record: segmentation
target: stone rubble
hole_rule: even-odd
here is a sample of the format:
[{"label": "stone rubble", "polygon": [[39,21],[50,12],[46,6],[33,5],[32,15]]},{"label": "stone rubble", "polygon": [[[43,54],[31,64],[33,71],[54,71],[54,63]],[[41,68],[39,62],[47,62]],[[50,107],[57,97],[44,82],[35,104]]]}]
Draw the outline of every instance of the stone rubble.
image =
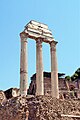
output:
[{"label": "stone rubble", "polygon": [[75,118],[61,117],[61,113],[62,114],[68,115],[66,114],[73,115],[79,115],[80,117],[80,100],[64,100],[53,98],[49,96],[27,96],[26,98],[24,97],[18,96],[20,97],[17,97],[10,99],[5,102],[2,103],[2,105],[0,105],[0,120],[79,120],[80,118]]},{"label": "stone rubble", "polygon": [[27,120],[26,115],[27,111],[28,113],[28,107],[26,103],[25,105],[25,98],[20,97],[17,97],[10,99],[5,102],[4,101],[0,107],[0,120]]},{"label": "stone rubble", "polygon": [[0,90],[0,103],[3,103],[6,99],[4,92],[5,91]]}]

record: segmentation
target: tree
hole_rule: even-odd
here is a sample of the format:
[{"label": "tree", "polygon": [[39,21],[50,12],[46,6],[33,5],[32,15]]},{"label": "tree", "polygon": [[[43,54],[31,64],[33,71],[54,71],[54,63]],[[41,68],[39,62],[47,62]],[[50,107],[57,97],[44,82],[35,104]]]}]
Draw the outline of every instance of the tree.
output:
[{"label": "tree", "polygon": [[66,76],[65,78],[67,81],[71,81],[71,77],[70,76]]},{"label": "tree", "polygon": [[71,77],[72,81],[77,80],[75,79],[80,79],[80,69],[79,67]]}]

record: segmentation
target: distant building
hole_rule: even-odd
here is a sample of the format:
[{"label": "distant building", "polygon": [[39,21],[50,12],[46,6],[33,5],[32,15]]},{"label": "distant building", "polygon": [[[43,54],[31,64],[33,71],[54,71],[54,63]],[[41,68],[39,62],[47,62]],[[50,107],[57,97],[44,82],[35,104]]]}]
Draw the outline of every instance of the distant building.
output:
[{"label": "distant building", "polygon": [[[62,73],[58,73],[58,77],[59,91],[59,97],[63,99],[66,98],[64,99],[73,98],[80,98],[80,79],[76,79],[75,81],[66,81],[64,75],[66,75]],[[44,72],[44,95],[51,95],[51,73],[49,72]],[[33,95],[35,95],[36,91],[36,74],[37,73],[33,74],[31,78],[31,82],[28,90],[28,94]]]},{"label": "distant building", "polygon": [[[67,99],[72,98],[70,99],[79,98],[80,100],[80,78],[78,78],[73,81],[66,81],[65,77],[63,76],[66,75],[62,73],[58,73],[58,78],[59,92],[59,98],[63,99]],[[5,91],[0,90],[0,104],[6,101],[6,99],[10,99],[10,98],[19,96],[20,94],[20,90],[17,88],[11,88]],[[51,73],[49,72],[45,72],[43,73],[44,77],[44,95],[51,95]],[[36,92],[36,74],[37,73],[33,74],[31,78],[31,82],[29,86],[28,93],[28,95],[37,95],[35,94]]]}]

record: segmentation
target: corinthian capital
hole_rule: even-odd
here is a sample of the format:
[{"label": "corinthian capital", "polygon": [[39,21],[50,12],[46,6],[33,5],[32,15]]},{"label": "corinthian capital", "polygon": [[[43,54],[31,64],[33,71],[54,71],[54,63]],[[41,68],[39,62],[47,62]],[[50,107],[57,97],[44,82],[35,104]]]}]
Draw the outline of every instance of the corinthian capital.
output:
[{"label": "corinthian capital", "polygon": [[36,38],[36,45],[40,47],[41,46],[42,48],[42,38],[38,38],[37,40]]},{"label": "corinthian capital", "polygon": [[21,32],[20,35],[21,40],[25,40],[29,37],[28,36],[25,32]]},{"label": "corinthian capital", "polygon": [[56,51],[56,44],[59,43],[55,41],[51,41],[50,44],[51,51]]}]

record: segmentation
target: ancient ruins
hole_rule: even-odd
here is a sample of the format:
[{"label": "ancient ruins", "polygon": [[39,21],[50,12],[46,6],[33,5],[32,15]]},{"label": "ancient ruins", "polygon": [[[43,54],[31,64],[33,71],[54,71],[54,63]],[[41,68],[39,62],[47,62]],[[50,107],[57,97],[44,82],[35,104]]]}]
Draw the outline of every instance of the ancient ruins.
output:
[{"label": "ancient ruins", "polygon": [[30,38],[35,40],[36,42],[36,95],[44,95],[44,88],[43,71],[43,64],[42,47],[42,43],[45,42],[49,44],[50,44],[51,58],[51,96],[57,98],[59,98],[58,80],[57,65],[56,50],[56,46],[57,42],[54,39],[52,33],[48,28],[48,26],[42,23],[37,22],[32,20],[32,21],[29,22],[25,27],[24,31],[20,33],[21,43],[21,51],[20,68],[20,93],[22,96],[26,96],[27,95],[28,83],[28,65],[27,50],[28,40],[26,39]]},{"label": "ancient ruins", "polygon": [[[61,76],[65,74],[61,73],[63,74],[58,73],[57,66],[56,50],[56,46],[57,42],[54,39],[50,30],[49,30],[47,25],[34,21],[30,21],[25,27],[24,31],[21,34],[20,32],[21,42],[21,49],[20,68],[20,89],[16,88],[9,88],[8,90],[4,91],[0,90],[0,120],[80,120],[80,76],[74,81],[65,81],[65,79],[60,77]],[[36,42],[36,72],[31,78],[31,82],[28,90],[28,61],[27,52],[28,38],[34,39]],[[43,71],[42,48],[42,43],[44,42],[50,44],[51,60],[51,72],[45,72]],[[71,93],[73,92],[75,93],[74,97],[70,96],[70,98],[66,99],[68,97],[65,97],[66,93]],[[63,95],[61,99],[60,95]],[[79,70],[78,73],[80,70],[80,69],[77,70]],[[65,96],[64,94],[65,92]],[[75,98],[76,96],[76,100]]]},{"label": "ancient ruins", "polygon": [[[63,73],[58,73],[58,80],[59,94],[59,99],[80,99],[80,78],[73,81],[67,81],[65,78],[65,74]],[[43,72],[44,82],[44,95],[51,96],[51,72]],[[31,78],[31,82],[29,86],[28,93],[28,95],[35,95],[36,93],[36,73],[32,75]]]}]

